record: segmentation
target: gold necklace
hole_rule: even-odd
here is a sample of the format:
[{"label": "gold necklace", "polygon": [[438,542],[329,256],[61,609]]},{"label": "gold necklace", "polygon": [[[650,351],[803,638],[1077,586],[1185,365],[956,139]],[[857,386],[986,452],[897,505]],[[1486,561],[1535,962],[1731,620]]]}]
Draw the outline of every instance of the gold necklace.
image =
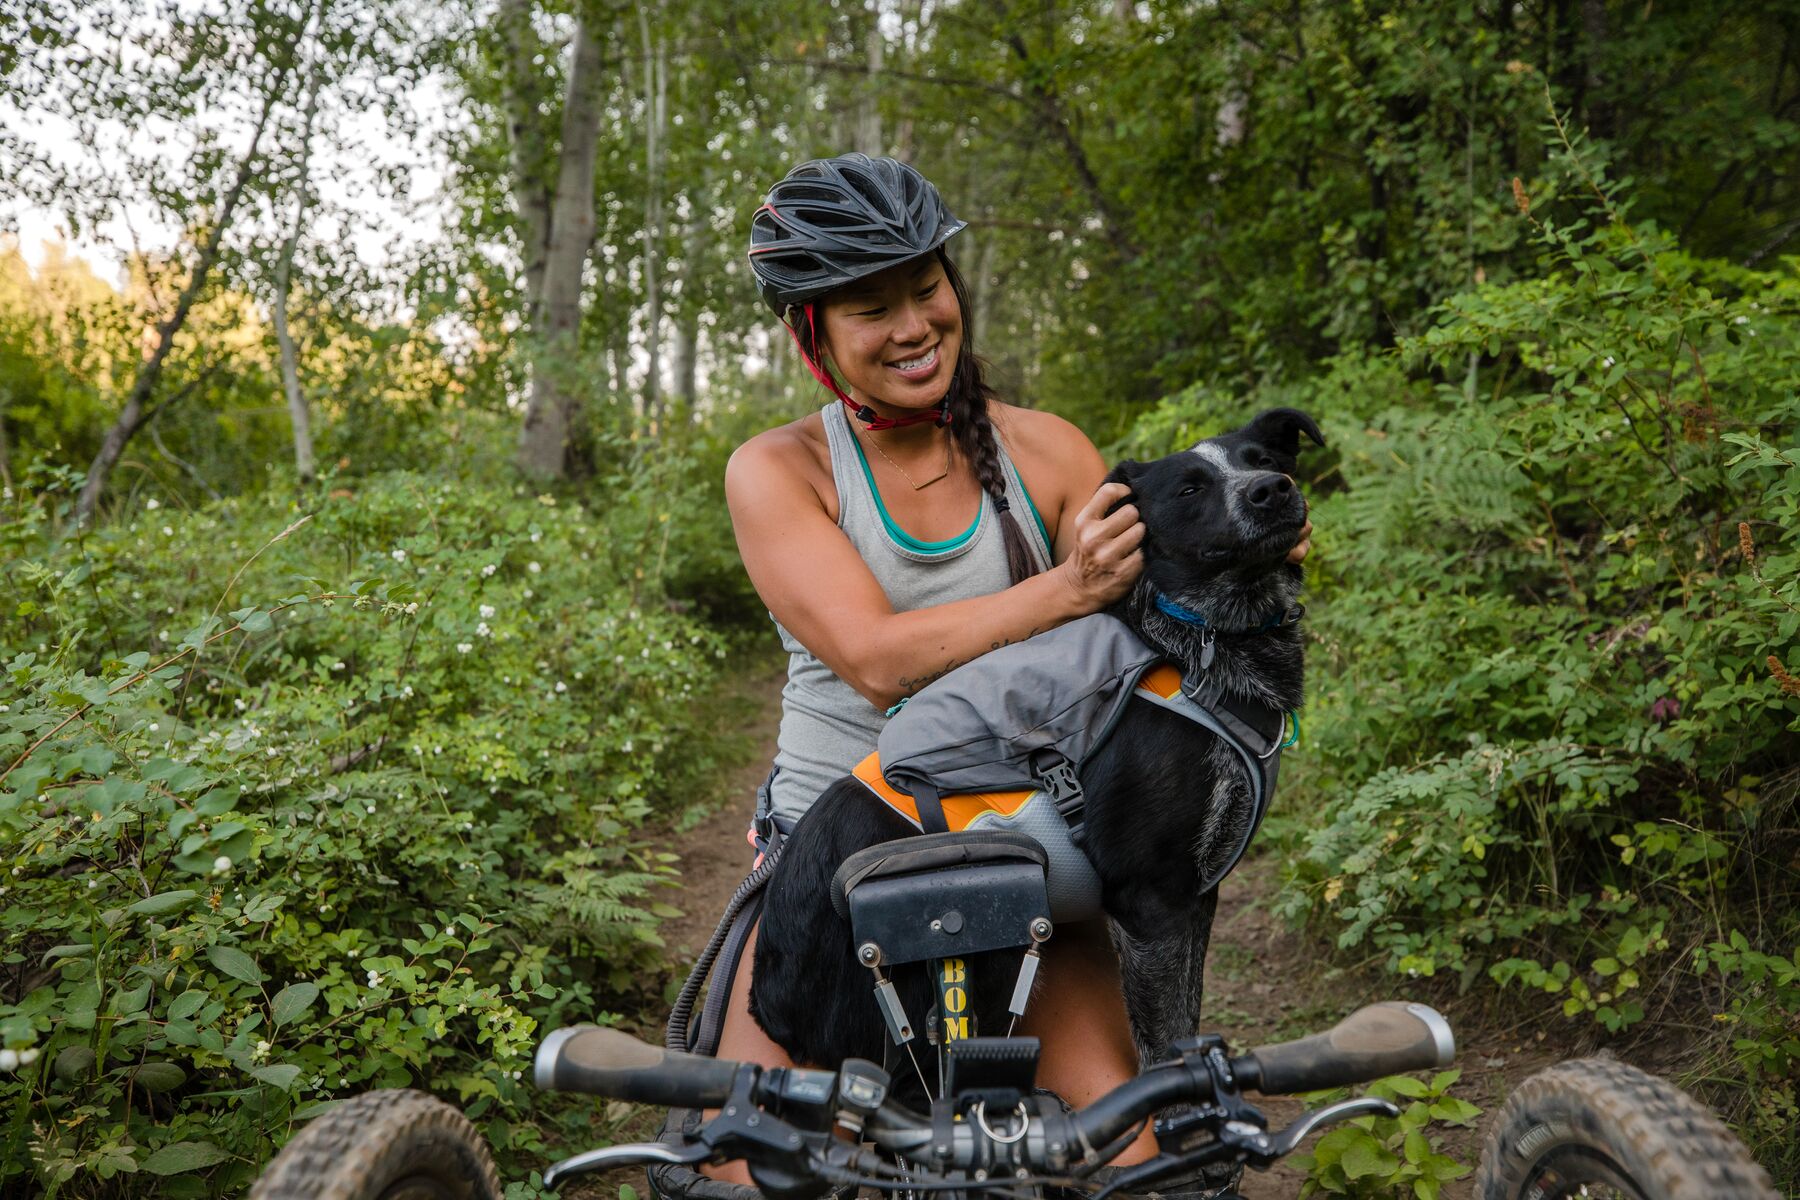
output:
[{"label": "gold necklace", "polygon": [[864,437],[893,468],[902,475],[916,492],[946,477],[950,469],[951,457],[950,441],[946,435],[946,453],[943,468],[935,475],[921,482],[915,481],[911,475],[885,452],[874,438],[872,433],[864,430]]}]

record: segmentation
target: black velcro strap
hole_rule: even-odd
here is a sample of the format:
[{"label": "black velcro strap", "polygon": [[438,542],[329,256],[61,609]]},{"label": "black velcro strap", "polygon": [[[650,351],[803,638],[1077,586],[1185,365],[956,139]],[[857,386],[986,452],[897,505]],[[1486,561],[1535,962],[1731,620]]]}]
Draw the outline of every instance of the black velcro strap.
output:
[{"label": "black velcro strap", "polygon": [[917,808],[922,833],[929,834],[950,832],[938,790],[929,782],[920,779],[912,786],[912,796]]}]

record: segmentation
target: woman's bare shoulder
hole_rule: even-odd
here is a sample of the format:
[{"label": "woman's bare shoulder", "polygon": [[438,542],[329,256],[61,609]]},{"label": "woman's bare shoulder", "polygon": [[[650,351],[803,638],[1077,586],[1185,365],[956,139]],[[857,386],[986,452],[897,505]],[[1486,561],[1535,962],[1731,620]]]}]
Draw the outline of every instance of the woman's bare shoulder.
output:
[{"label": "woman's bare shoulder", "polygon": [[751,487],[763,493],[792,494],[802,488],[813,492],[828,511],[835,508],[836,495],[832,480],[830,453],[822,420],[816,412],[752,436],[734,451],[727,465],[726,480],[728,495]]},{"label": "woman's bare shoulder", "polygon": [[995,425],[1011,453],[1024,464],[1043,465],[1059,468],[1090,465],[1098,460],[1098,452],[1085,434],[1071,422],[1053,413],[994,401],[990,407]]}]

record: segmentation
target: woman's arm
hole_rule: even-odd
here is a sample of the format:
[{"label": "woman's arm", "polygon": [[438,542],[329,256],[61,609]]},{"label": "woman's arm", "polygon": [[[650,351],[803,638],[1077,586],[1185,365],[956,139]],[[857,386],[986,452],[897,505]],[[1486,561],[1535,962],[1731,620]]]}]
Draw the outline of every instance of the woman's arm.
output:
[{"label": "woman's arm", "polygon": [[[895,613],[876,579],[829,514],[800,466],[798,441],[764,436],[747,443],[734,454],[726,471],[726,492],[742,559],[759,595],[777,620],[839,676],[878,707],[888,707],[954,668],[984,653],[1102,609],[1125,593],[1143,569],[1139,545],[1145,533],[1134,506],[1125,505],[1108,516],[1105,510],[1129,493],[1114,483],[1090,494],[1088,504],[1058,522],[1056,567],[997,593],[904,613]],[[1097,453],[1081,439],[1093,462],[1080,474],[1098,481],[1105,471]]]}]

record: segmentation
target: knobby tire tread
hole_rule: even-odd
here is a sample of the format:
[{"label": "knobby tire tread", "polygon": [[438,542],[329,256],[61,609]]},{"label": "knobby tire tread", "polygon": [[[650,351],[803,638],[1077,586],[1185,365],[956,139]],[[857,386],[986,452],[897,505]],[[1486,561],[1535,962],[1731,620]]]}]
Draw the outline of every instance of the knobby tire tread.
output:
[{"label": "knobby tire tread", "polygon": [[1598,1058],[1564,1062],[1526,1079],[1506,1102],[1484,1146],[1474,1186],[1479,1200],[1520,1200],[1533,1167],[1555,1146],[1580,1146],[1601,1152],[1618,1164],[1645,1192],[1646,1200],[1780,1200],[1770,1177],[1729,1129],[1712,1113],[1669,1082],[1612,1059]]},{"label": "knobby tire tread", "polygon": [[498,1200],[502,1192],[498,1173],[485,1139],[459,1110],[425,1092],[390,1088],[349,1098],[305,1126],[269,1164],[250,1192],[250,1200],[376,1200],[392,1185],[409,1175],[424,1175],[442,1183],[443,1195],[460,1200]]}]

